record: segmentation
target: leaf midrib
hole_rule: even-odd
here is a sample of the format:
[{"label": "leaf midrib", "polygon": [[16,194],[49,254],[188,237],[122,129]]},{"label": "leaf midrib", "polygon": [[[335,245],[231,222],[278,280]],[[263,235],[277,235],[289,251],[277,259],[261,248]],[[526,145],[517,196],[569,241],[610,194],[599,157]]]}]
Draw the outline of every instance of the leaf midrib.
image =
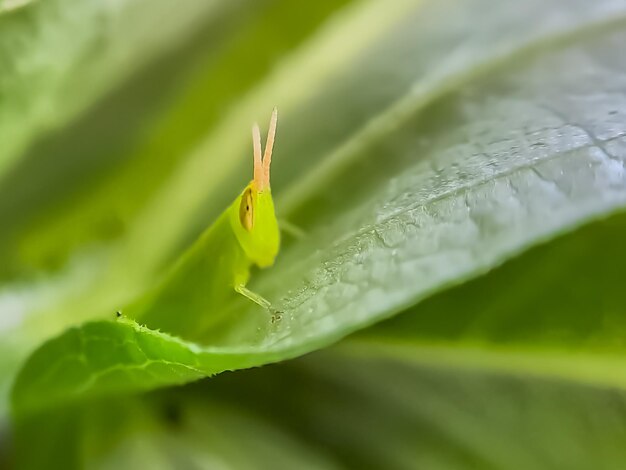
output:
[{"label": "leaf midrib", "polygon": [[[339,354],[378,357],[388,357],[426,367],[470,370],[525,378],[563,380],[581,384],[622,389],[626,390],[626,357],[618,352],[604,351],[590,352],[571,346],[560,349],[545,346],[531,347],[526,343],[510,343],[498,345],[477,340],[456,342],[425,339],[412,341],[398,338],[365,336],[351,338],[333,347]],[[620,369],[625,372],[619,374]]]}]

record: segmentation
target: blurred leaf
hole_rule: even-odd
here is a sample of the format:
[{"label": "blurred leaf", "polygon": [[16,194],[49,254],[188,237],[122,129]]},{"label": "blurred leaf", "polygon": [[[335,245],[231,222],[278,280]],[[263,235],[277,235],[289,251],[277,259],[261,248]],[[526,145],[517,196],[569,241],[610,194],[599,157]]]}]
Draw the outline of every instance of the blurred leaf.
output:
[{"label": "blurred leaf", "polygon": [[425,366],[414,360],[421,354],[410,345],[400,348],[358,343],[349,343],[292,362],[234,374],[224,374],[204,383],[197,391],[199,396],[212,400],[218,397],[264,419],[300,440],[325,451],[345,468],[434,469],[581,469],[621,469],[626,462],[626,394],[621,390],[585,386],[552,380],[540,380],[526,376],[508,376],[456,368],[435,368]]},{"label": "blurred leaf", "polygon": [[[186,3],[185,8],[180,8],[167,1],[124,0],[116,2],[77,2],[69,0],[51,0],[26,2],[6,2],[0,14],[0,137],[2,148],[0,155],[0,176],[10,167],[29,144],[47,131],[65,125],[106,92],[156,55],[162,53],[185,39],[197,24],[216,11],[219,2],[195,0]],[[11,9],[10,3],[22,4]],[[158,29],[153,27],[154,23],[162,24]]]},{"label": "blurred leaf", "polygon": [[[82,409],[77,422],[74,410],[55,410],[59,415],[74,418],[60,429],[58,421],[38,421],[37,433],[31,434],[20,460],[23,468],[48,468],[53,460],[40,461],[41,453],[32,453],[32,446],[51,445],[64,450],[62,463],[77,457],[86,468],[148,467],[153,468],[324,468],[452,469],[575,470],[622,468],[626,462],[626,396],[623,391],[591,387],[524,376],[509,376],[451,368],[428,368],[415,360],[421,353],[410,344],[401,348],[352,342],[287,363],[221,375],[190,388],[170,390],[138,399],[105,400]],[[77,432],[77,440],[62,439],[58,429]]]},{"label": "blurred leaf", "polygon": [[[295,438],[280,427],[222,400],[209,400],[199,395],[187,394],[184,402],[168,393],[139,400],[126,398],[110,402],[102,402],[90,407],[64,408],[61,420],[56,413],[50,421],[21,422],[19,431],[26,437],[24,448],[18,450],[17,460],[21,469],[56,468],[75,468],[116,469],[120,468],[185,469],[207,468],[214,469],[254,469],[269,467],[277,469],[319,469],[340,468],[319,449]],[[30,450],[32,445],[51,451],[34,453]]]},{"label": "blurred leaf", "polygon": [[[80,468],[81,439],[82,431],[80,424],[80,415],[78,410],[66,407],[61,410],[54,409],[33,417],[21,417],[13,422],[14,447],[12,451],[13,465],[6,468],[35,469],[39,468],[62,469],[72,470]],[[118,420],[123,419],[119,415]]]},{"label": "blurred leaf", "polygon": [[[160,345],[180,344],[187,355],[182,368],[191,365],[201,370],[178,376],[178,369],[155,372],[153,381],[122,373],[108,373],[116,370],[116,355],[103,364],[89,359],[71,378],[63,368],[46,367],[83,357],[92,342],[80,343],[84,331],[111,328],[115,342],[136,331],[127,347],[158,334],[126,324],[124,330],[101,323],[86,325],[44,345],[24,367],[14,394],[19,407],[46,406],[64,394],[73,397],[142,389],[190,380],[204,374],[280,360],[325,346],[350,333],[392,315],[442,289],[489,270],[527,247],[624,208],[626,201],[626,122],[621,115],[626,73],[622,45],[626,37],[622,29],[623,16],[596,17],[590,13],[606,14],[614,3],[595,3],[573,10],[543,17],[536,34],[527,34],[520,13],[510,18],[516,28],[499,26],[456,50],[442,68],[417,84],[393,106],[377,115],[312,174],[316,193],[304,198],[312,184],[306,177],[284,193],[295,219],[310,230],[309,235],[286,250],[276,267],[258,276],[254,287],[284,311],[282,320],[273,324],[257,308],[240,301],[227,308],[210,302],[181,305],[176,320],[182,323],[204,317],[211,323],[201,342],[212,346],[206,350],[170,339]],[[417,16],[427,24],[440,16],[440,3]],[[406,32],[420,30],[412,21],[393,31],[406,42]],[[617,373],[610,377],[597,368],[599,378],[623,385],[623,378]],[[41,396],[40,376],[58,392]],[[188,277],[189,286],[203,290],[203,277]],[[447,88],[430,81],[449,72]],[[423,94],[434,89],[440,100],[423,109],[431,97]],[[571,375],[584,378],[586,368],[571,367]],[[158,360],[167,359],[168,350],[156,349]],[[102,383],[88,379],[103,369]],[[541,368],[539,360],[529,361],[528,368]],[[596,365],[616,365],[601,358]],[[173,200],[191,197],[193,190]],[[171,214],[169,200],[163,213]],[[133,317],[132,306],[124,312]],[[185,211],[174,218],[181,222]],[[510,41],[493,41],[500,36]]]}]

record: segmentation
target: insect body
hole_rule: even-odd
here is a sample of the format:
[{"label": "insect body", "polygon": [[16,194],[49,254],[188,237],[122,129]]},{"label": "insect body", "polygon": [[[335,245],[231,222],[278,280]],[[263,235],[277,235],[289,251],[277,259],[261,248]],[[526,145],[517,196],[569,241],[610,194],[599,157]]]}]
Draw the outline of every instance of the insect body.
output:
[{"label": "insect body", "polygon": [[[264,268],[272,265],[279,251],[280,237],[270,186],[270,166],[277,119],[277,109],[273,110],[265,150],[262,156],[259,126],[253,125],[254,173],[253,179],[233,202],[180,259],[170,274],[155,291],[131,308],[139,319],[151,327],[160,328],[170,333],[193,337],[206,322],[206,315],[216,314],[227,301],[233,290],[268,310],[273,311],[270,302],[246,288],[250,275],[250,270],[253,265]],[[204,288],[198,289],[199,279]]]},{"label": "insect body", "polygon": [[228,210],[230,214],[230,224],[240,247],[248,261],[247,266],[242,266],[233,272],[233,285],[236,291],[265,308],[269,308],[269,302],[245,288],[249,276],[251,264],[255,264],[262,268],[271,266],[278,253],[280,244],[280,235],[270,188],[270,171],[271,159],[276,128],[277,110],[273,110],[264,153],[261,157],[261,141],[259,127],[255,124],[253,128],[254,170],[253,179],[231,206]]}]

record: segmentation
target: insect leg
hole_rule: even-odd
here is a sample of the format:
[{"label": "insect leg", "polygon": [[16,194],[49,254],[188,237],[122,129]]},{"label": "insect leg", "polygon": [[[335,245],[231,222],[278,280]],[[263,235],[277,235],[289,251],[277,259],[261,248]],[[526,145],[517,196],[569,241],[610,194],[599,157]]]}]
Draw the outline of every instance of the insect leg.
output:
[{"label": "insect leg", "polygon": [[244,285],[240,284],[235,286],[235,291],[262,307],[268,310],[271,310],[271,303],[266,299],[260,295],[247,289]]},{"label": "insect leg", "polygon": [[272,307],[272,304],[266,299],[260,295],[248,289],[242,284],[239,284],[234,287],[235,291],[242,295],[248,299],[272,313],[272,323],[276,320],[281,318],[281,312]]},{"label": "insect leg", "polygon": [[297,226],[291,223],[284,219],[279,219],[279,227],[281,231],[290,236],[296,239],[301,239],[306,237],[306,232]]}]

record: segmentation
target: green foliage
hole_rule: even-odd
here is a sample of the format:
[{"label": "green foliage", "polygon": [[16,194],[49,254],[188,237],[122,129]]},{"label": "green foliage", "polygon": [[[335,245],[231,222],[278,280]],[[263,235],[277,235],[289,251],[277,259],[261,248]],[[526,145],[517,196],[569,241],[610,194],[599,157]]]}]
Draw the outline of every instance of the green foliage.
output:
[{"label": "green foliage", "polygon": [[[626,255],[626,58],[626,5],[608,0],[502,2],[476,1],[320,2],[295,9],[287,1],[191,3],[177,13],[159,41],[148,41],[153,30],[129,27],[142,11],[147,24],[168,10],[168,2],[123,1],[114,13],[94,5],[74,12],[86,25],[73,53],[56,57],[48,35],[68,42],[69,1],[33,2],[0,14],[0,98],[0,116],[11,117],[11,126],[0,131],[13,139],[0,156],[0,221],[9,228],[0,235],[0,310],[8,312],[0,330],[0,391],[12,383],[17,455],[23,466],[57,465],[169,468],[257,468],[270,461],[278,469],[306,463],[312,468],[619,468],[624,465],[626,306],[620,291]],[[249,124],[265,117],[275,104],[281,111],[271,179],[278,213],[306,232],[302,239],[287,236],[275,268],[254,272],[251,286],[283,312],[277,322],[256,305],[234,296],[217,305],[200,296],[177,302],[176,323],[207,326],[181,338],[145,327],[133,308],[146,292],[175,292],[166,275],[182,253],[241,190],[251,175]],[[23,59],[58,71],[45,88],[28,81],[8,45],[31,28],[44,31],[30,42]],[[325,351],[262,369],[225,374],[191,385],[164,390],[223,372],[285,361],[339,342]],[[55,107],[36,112],[42,102],[66,102],[52,132],[43,125]],[[137,36],[121,61],[118,30]],[[181,289],[203,292],[203,273],[187,278]],[[164,73],[162,93],[144,83]],[[201,262],[207,254],[197,249],[185,255]],[[48,446],[43,454],[28,452],[38,441]],[[159,317],[159,301],[142,314]],[[66,429],[67,441],[50,447]],[[75,140],[90,127],[89,141]],[[102,54],[86,53],[97,42]],[[51,172],[65,157],[67,166]]]}]

